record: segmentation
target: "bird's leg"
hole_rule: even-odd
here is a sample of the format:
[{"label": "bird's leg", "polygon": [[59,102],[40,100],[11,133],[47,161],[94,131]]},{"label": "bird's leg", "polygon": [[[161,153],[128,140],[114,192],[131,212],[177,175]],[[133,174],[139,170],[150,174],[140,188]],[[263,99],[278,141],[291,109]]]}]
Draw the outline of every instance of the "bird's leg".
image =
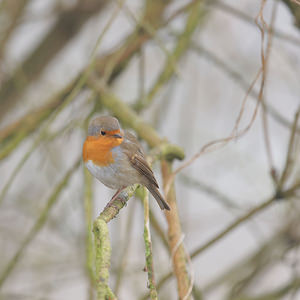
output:
[{"label": "bird's leg", "polygon": [[[107,206],[112,206],[114,201],[119,195],[126,187],[123,187],[118,190],[117,191],[113,196],[111,200],[108,202]],[[123,201],[123,199],[120,199],[123,204],[125,205],[127,203]]]}]

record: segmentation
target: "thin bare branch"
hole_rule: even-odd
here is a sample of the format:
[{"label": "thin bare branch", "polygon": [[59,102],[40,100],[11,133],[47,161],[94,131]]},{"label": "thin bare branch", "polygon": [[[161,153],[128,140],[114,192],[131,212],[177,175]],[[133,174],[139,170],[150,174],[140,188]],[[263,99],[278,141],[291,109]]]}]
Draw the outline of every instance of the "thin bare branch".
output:
[{"label": "thin bare branch", "polygon": [[[197,44],[196,42],[192,42],[192,49],[198,53],[203,55],[214,63],[216,67],[223,71],[227,74],[234,79],[235,82],[239,84],[241,88],[247,91],[249,87],[249,85],[245,79],[244,79],[242,74],[234,70],[231,65],[217,55],[211,51],[207,49],[202,45]],[[274,118],[280,124],[289,129],[292,127],[291,123],[281,115],[281,113],[276,110],[271,104],[264,102],[264,108],[270,116]],[[258,97],[258,92],[251,90],[249,95],[253,97],[253,100],[257,101]],[[300,127],[297,128],[297,132],[300,132]]]},{"label": "thin bare branch", "polygon": [[[270,138],[268,121],[267,116],[267,112],[265,104],[265,97],[262,97],[262,113],[263,127],[264,139],[266,150],[267,157],[270,171],[270,174],[275,184],[276,184],[277,180],[276,173],[274,165],[273,156],[271,146]],[[278,4],[278,1],[275,1],[273,5],[273,6],[270,25],[268,29],[268,37],[269,35],[267,46],[266,53],[265,78],[267,77],[268,68],[273,38],[274,27],[276,16]],[[263,39],[262,42],[263,44]]]},{"label": "thin bare branch", "polygon": [[[228,13],[251,25],[256,26],[256,25],[252,17],[240,10],[224,2],[218,1],[212,2],[210,1],[207,3],[217,9],[221,9],[223,12]],[[274,37],[280,39],[285,42],[289,43],[298,47],[300,47],[300,39],[281,31],[277,28],[274,28]]]},{"label": "thin bare branch", "polygon": [[296,131],[300,113],[300,108],[299,108],[295,115],[294,121],[293,124],[291,131],[290,136],[286,158],[285,165],[281,176],[278,183],[277,189],[280,193],[284,185],[289,178],[288,178],[291,172],[293,159],[294,142],[295,142]]},{"label": "thin bare branch", "polygon": [[[175,170],[169,180],[166,184],[166,190],[167,192],[176,175],[177,174],[190,165],[203,154],[207,152],[212,150],[212,148],[216,146],[223,147],[233,140],[241,137],[248,132],[254,122],[255,121],[259,105],[262,101],[264,92],[265,81],[266,77],[266,64],[269,57],[269,52],[265,57],[264,44],[264,29],[266,26],[265,22],[263,18],[263,11],[265,3],[265,0],[262,0],[262,2],[259,13],[257,19],[257,21],[259,17],[264,27],[260,26],[256,20],[256,22],[261,32],[261,59],[262,67],[258,72],[255,78],[247,92],[242,104],[239,114],[236,120],[235,125],[231,134],[227,137],[210,142],[203,146],[198,153],[197,153]],[[242,117],[247,99],[254,85],[259,77],[262,73],[262,78],[256,106],[249,123],[245,128],[238,132],[238,127]]]}]

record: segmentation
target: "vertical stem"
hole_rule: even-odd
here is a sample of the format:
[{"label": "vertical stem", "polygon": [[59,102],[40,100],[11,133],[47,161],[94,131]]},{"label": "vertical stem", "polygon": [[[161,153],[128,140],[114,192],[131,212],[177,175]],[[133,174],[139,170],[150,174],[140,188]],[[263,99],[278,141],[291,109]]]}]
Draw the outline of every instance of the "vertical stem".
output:
[{"label": "vertical stem", "polygon": [[107,223],[115,217],[116,217],[120,210],[125,206],[127,202],[133,195],[136,189],[137,185],[129,187],[125,190],[121,192],[117,198],[111,203],[105,207],[96,220],[95,220],[93,228],[94,236],[95,244],[94,242],[95,254],[96,278],[97,300],[110,300],[117,299],[113,292],[111,290],[108,285],[109,275],[109,271],[111,255],[111,250],[109,234]]},{"label": "vertical stem", "polygon": [[[186,256],[184,248],[182,242],[182,232],[177,208],[175,188],[173,183],[168,192],[166,199],[171,209],[170,211],[165,212],[166,217],[168,224],[168,232],[169,244],[170,252],[172,256],[173,267],[177,282],[178,291],[180,299],[190,299],[189,295],[190,291],[190,280],[188,274],[186,263]],[[164,160],[162,160],[161,165],[164,187],[168,183],[169,179],[172,174],[172,170],[171,163]]]},{"label": "vertical stem", "polygon": [[150,230],[149,213],[149,193],[147,189],[143,187],[144,193],[143,197],[144,209],[144,232],[145,252],[146,264],[146,268],[148,275],[148,286],[150,290],[150,295],[151,299],[158,299],[157,297],[157,293],[155,285],[154,272],[153,261],[152,250],[152,246]]},{"label": "vertical stem", "polygon": [[110,299],[108,300],[117,299],[113,293],[110,289],[108,285],[109,273],[111,250],[110,241],[107,223],[99,216],[95,221],[93,230],[95,238],[95,247],[96,251],[95,255],[96,271],[97,298],[97,300],[105,300]]},{"label": "vertical stem", "polygon": [[278,183],[277,191],[280,193],[290,173],[292,165],[291,163],[293,158],[292,159],[293,150],[295,139],[297,127],[298,119],[299,121],[300,111],[300,106],[295,115],[293,124],[290,132],[290,136],[289,140],[288,149],[286,157],[286,161],[285,164],[284,169]]},{"label": "vertical stem", "polygon": [[92,201],[93,197],[92,192],[92,177],[86,168],[84,168],[85,185],[84,208],[85,212],[86,230],[86,270],[89,281],[88,295],[88,299],[91,300],[94,298],[93,288],[95,279],[94,267],[94,250],[93,246],[92,227]]}]

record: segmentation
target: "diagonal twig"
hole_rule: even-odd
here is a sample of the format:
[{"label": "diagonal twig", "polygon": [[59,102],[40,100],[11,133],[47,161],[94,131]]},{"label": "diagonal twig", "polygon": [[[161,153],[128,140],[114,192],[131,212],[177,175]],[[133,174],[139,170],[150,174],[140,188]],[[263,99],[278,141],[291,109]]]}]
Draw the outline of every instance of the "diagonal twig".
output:
[{"label": "diagonal twig", "polygon": [[21,244],[19,248],[12,258],[8,263],[0,276],[0,288],[8,278],[11,273],[23,255],[27,247],[30,243],[36,236],[43,227],[49,216],[51,210],[54,205],[58,200],[60,194],[65,187],[68,183],[72,175],[78,167],[81,160],[77,160],[77,161],[65,175],[61,182],[57,185],[50,197],[48,199],[44,208],[40,214],[34,225],[30,231]]}]

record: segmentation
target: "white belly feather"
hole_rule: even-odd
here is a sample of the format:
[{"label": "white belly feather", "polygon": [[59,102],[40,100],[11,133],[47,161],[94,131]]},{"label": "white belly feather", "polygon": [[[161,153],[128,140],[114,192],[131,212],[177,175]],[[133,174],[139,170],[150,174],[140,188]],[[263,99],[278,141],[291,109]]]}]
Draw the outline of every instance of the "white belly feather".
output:
[{"label": "white belly feather", "polygon": [[119,189],[136,183],[140,183],[139,180],[140,178],[138,173],[130,164],[127,157],[123,154],[119,146],[112,149],[113,154],[114,162],[108,166],[98,166],[94,164],[90,159],[85,164],[91,174],[108,187],[114,189]]},{"label": "white belly feather", "polygon": [[116,171],[113,163],[109,166],[107,166],[101,167],[96,165],[90,160],[88,160],[85,165],[93,176],[95,177],[105,185],[110,188],[114,189],[118,189],[120,187],[117,181],[116,180]]}]

